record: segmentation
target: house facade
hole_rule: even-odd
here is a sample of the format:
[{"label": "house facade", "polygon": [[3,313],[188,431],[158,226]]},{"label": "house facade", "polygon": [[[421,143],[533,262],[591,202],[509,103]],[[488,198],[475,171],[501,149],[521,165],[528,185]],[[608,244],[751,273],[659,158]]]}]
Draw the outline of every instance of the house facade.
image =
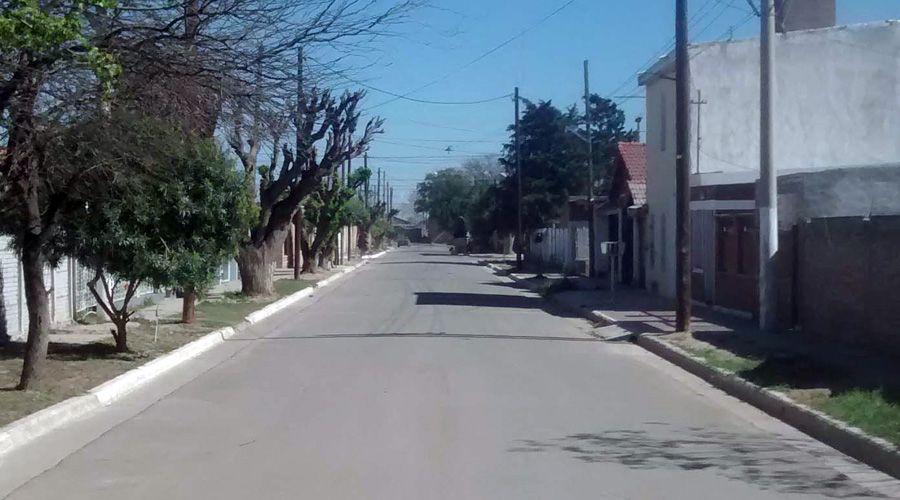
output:
[{"label": "house facade", "polygon": [[[617,146],[607,199],[594,207],[595,236],[598,243],[595,247],[595,270],[600,274],[608,274],[612,268],[615,273],[615,279],[620,283],[644,287],[646,274],[644,267],[646,247],[645,240],[647,231],[646,212],[646,145],[638,142],[619,142]],[[617,242],[617,247],[612,252],[610,247],[604,248],[605,242]]]},{"label": "house facade", "polygon": [[[51,320],[51,326],[60,326],[70,324],[87,311],[97,309],[97,302],[88,287],[88,283],[94,276],[93,270],[81,265],[76,259],[64,258],[54,267],[46,266],[44,273],[45,285],[48,289]],[[21,260],[12,248],[8,237],[0,237],[0,344],[9,341],[24,341],[27,336],[29,321],[24,289],[24,280]],[[219,284],[240,280],[236,261],[230,259],[218,269],[216,278]],[[151,286],[141,285],[132,303],[137,304],[155,293]],[[119,289],[116,295],[116,300],[122,299],[124,289]]]},{"label": "house facade", "polygon": [[[775,67],[774,162],[778,175],[779,250],[777,256],[778,315],[782,326],[814,331],[816,335],[861,338],[900,351],[900,311],[891,303],[900,285],[900,259],[887,256],[900,242],[900,144],[896,133],[900,128],[900,22],[884,22],[779,33],[774,40]],[[690,145],[691,280],[693,300],[750,316],[758,311],[758,227],[756,200],[759,166],[759,40],[746,40],[695,45],[689,48],[691,76]],[[644,244],[646,287],[670,298],[675,296],[675,104],[674,57],[670,54],[638,78],[646,89],[647,231]]]},{"label": "house facade", "polygon": [[[780,176],[806,172],[884,167],[900,160],[900,142],[895,139],[900,126],[900,58],[900,23],[888,22],[779,33],[775,40],[775,136],[774,161]],[[691,86],[694,103],[690,110],[691,136],[691,177],[695,283],[705,287],[703,299],[708,299],[715,291],[715,253],[713,249],[717,231],[731,231],[734,241],[723,242],[735,248],[731,255],[734,281],[755,273],[755,264],[739,249],[755,247],[755,189],[759,168],[759,40],[696,44],[690,48]],[[675,296],[675,186],[675,105],[674,56],[670,54],[638,78],[646,89],[648,234],[645,265],[648,287],[666,296]],[[779,211],[784,210],[785,199],[779,198]],[[702,129],[697,133],[698,118],[702,119]],[[783,220],[781,230],[789,229]]]}]

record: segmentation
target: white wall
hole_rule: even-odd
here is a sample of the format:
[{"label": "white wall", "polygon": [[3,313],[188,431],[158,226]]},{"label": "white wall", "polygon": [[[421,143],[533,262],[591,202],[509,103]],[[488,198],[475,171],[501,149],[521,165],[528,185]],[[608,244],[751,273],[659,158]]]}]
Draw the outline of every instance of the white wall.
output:
[{"label": "white wall", "polygon": [[[775,164],[782,171],[832,168],[848,165],[871,165],[896,162],[900,157],[900,143],[897,139],[900,119],[900,24],[893,22],[778,34],[775,46]],[[691,49],[692,97],[698,88],[707,104],[702,106],[702,139],[700,161],[700,172],[759,171],[759,45],[757,40],[701,45]],[[696,128],[692,127],[692,154],[696,156]],[[691,122],[696,125],[697,106],[691,106]]]},{"label": "white wall", "polygon": [[[0,296],[2,303],[0,321],[4,322],[0,330],[0,341],[7,337],[15,340],[24,339],[27,334],[28,322],[28,313],[25,298],[20,260],[13,250],[9,246],[9,238],[0,236],[0,285],[2,289]],[[44,273],[45,285],[50,293],[49,295],[52,324],[64,324],[70,322],[74,316],[72,312],[69,259],[63,259],[59,266],[53,269],[47,268]]]},{"label": "white wall", "polygon": [[673,80],[659,79],[647,86],[646,92],[647,120],[646,148],[647,162],[647,202],[648,210],[646,243],[648,247],[645,256],[647,260],[645,265],[647,289],[655,289],[664,296],[675,296],[674,258],[675,246],[674,238],[675,204],[675,86]]},{"label": "white wall", "polygon": [[[900,159],[900,59],[900,23],[888,22],[778,34],[775,44],[775,163],[780,173],[897,163]],[[759,46],[757,40],[704,44],[691,47],[692,99],[700,88],[703,100],[699,170],[703,175],[692,178],[692,185],[705,184],[705,179],[732,176],[742,182],[754,182],[759,176]],[[672,59],[661,61],[640,78],[646,87],[648,232],[646,272],[648,289],[655,284],[664,296],[674,296],[675,172],[675,111],[674,80],[649,75],[656,72],[672,76]],[[691,140],[692,172],[697,172],[697,106],[691,106]]]}]

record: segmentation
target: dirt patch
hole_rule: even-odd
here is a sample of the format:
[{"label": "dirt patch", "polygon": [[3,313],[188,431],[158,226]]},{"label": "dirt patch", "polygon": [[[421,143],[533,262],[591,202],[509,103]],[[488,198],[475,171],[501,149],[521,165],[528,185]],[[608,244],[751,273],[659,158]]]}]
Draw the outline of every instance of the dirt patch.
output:
[{"label": "dirt patch", "polygon": [[112,337],[99,342],[83,343],[52,342],[49,348],[46,376],[31,391],[14,391],[19,378],[22,362],[23,344],[12,343],[0,348],[0,425],[4,425],[24,416],[71,397],[83,394],[90,389],[127,371],[186,344],[211,331],[210,327],[175,324],[160,324],[158,338],[154,340],[154,325],[147,323],[133,323],[129,329],[129,345],[132,352],[116,354]]},{"label": "dirt patch", "polygon": [[[111,335],[101,336],[113,325],[100,325],[68,326],[58,331],[49,347],[45,378],[29,391],[18,391],[14,389],[19,380],[24,348],[23,343],[10,343],[0,347],[0,426],[74,396],[82,395],[92,388],[121,374],[197,339],[214,330],[240,323],[246,315],[263,307],[282,297],[312,285],[310,280],[278,280],[276,284],[277,296],[257,300],[245,299],[236,294],[228,294],[218,299],[201,302],[197,308],[197,322],[193,325],[182,324],[173,319],[161,319],[157,331],[156,321],[140,319],[129,322],[128,339],[130,353],[116,353]],[[91,341],[91,337],[98,337],[99,341]]]}]

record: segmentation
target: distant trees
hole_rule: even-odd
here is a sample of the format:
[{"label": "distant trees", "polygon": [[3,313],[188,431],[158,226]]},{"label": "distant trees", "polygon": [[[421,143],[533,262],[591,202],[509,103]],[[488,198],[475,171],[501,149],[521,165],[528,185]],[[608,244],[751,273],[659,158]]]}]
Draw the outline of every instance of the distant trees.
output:
[{"label": "distant trees", "polygon": [[[584,117],[574,105],[562,112],[549,101],[527,102],[520,123],[523,225],[527,231],[547,225],[561,214],[571,195],[587,195],[588,184],[586,139],[578,136],[584,129]],[[461,216],[466,222],[467,228],[478,243],[485,245],[494,233],[509,234],[515,232],[518,206],[517,174],[513,130],[510,125],[510,141],[505,145],[503,154],[496,163],[489,158],[471,160],[456,168],[448,168],[427,175],[424,181],[418,185],[415,210],[425,213],[446,230],[452,230]],[[617,142],[636,140],[636,133],[625,129],[625,114],[610,100],[593,94],[589,99],[595,174],[595,194],[601,194],[606,190]]]},{"label": "distant trees", "polygon": [[[526,231],[542,227],[557,217],[568,202],[569,196],[588,195],[588,183],[586,139],[578,136],[584,131],[584,116],[573,106],[562,112],[547,101],[535,103],[527,102],[520,123],[520,144],[522,169],[523,221]],[[589,99],[592,128],[591,138],[594,153],[595,185],[594,193],[602,195],[607,188],[617,142],[636,140],[635,132],[626,130],[624,114],[614,102],[593,94]],[[489,194],[495,201],[480,203],[486,209],[498,212],[493,216],[499,230],[510,233],[515,230],[517,198],[515,147],[512,136],[504,148],[504,154],[500,161],[507,175]],[[510,125],[510,133],[515,132]]]},{"label": "distant trees", "polygon": [[446,230],[451,230],[456,226],[459,219],[466,216],[473,199],[475,183],[471,176],[461,169],[457,168],[448,168],[427,174],[423,182],[419,183],[417,187],[417,197],[414,205],[417,212],[427,213],[430,219]]}]

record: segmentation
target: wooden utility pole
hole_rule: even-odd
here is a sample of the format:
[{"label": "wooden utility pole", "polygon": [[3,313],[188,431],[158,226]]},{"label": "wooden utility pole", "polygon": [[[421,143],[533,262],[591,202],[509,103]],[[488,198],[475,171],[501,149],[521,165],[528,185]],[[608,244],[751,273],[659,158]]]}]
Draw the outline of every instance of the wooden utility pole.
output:
[{"label": "wooden utility pole", "polygon": [[759,225],[759,326],[762,331],[774,331],[777,325],[777,271],[775,257],[779,247],[777,201],[777,174],[773,159],[774,134],[772,116],[774,105],[774,64],[773,43],[775,36],[775,13],[774,0],[763,0],[761,16],[760,71],[760,179],[757,191],[757,201]]},{"label": "wooden utility pole", "polygon": [[520,128],[519,111],[520,107],[519,88],[515,86],[514,95],[514,106],[515,110],[514,129],[515,155],[517,183],[517,221],[516,248],[516,262],[517,270],[523,270],[522,253],[524,250],[523,231],[522,196],[522,184],[523,186],[520,146]]},{"label": "wooden utility pole", "polygon": [[379,168],[377,174],[376,188],[375,197],[375,201],[376,205],[381,202],[381,168]]},{"label": "wooden utility pole", "polygon": [[[297,106],[295,120],[295,145],[297,158],[305,157],[303,150],[303,139],[301,136],[301,122],[302,118],[300,114],[303,108],[302,102],[304,98],[303,95],[303,65],[304,59],[302,46],[297,51]],[[300,265],[301,253],[301,225],[303,221],[303,210],[301,206],[296,212],[293,219],[293,278],[296,280],[300,278],[301,264]]]},{"label": "wooden utility pole", "polygon": [[676,0],[676,178],[676,331],[690,331],[692,314],[690,267],[691,224],[690,215],[690,130],[689,115],[690,99],[690,74],[688,44],[688,25],[687,0]]},{"label": "wooden utility pole", "polygon": [[[367,210],[370,202],[369,197],[369,190],[370,180],[368,175],[365,181],[363,190],[364,192],[364,205]],[[364,167],[366,170],[368,169],[367,152],[364,155]]]},{"label": "wooden utility pole", "polygon": [[696,149],[696,156],[694,160],[696,166],[695,173],[700,174],[700,168],[701,140],[702,142],[701,128],[702,106],[708,102],[702,99],[702,92],[698,88],[697,93],[697,99],[690,103],[697,105],[697,126]]},{"label": "wooden utility pole", "polygon": [[[348,263],[352,258],[351,226],[348,224],[346,227],[346,247],[347,253],[346,255]],[[347,172],[345,178],[345,185],[349,186],[349,179],[352,172],[352,158],[348,156],[347,165]],[[352,143],[352,136],[348,133],[348,148]]]},{"label": "wooden utility pole", "polygon": [[[585,122],[587,145],[588,188],[587,190],[588,212],[588,222],[589,226],[588,231],[589,244],[588,269],[588,276],[592,277],[596,274],[595,235],[595,219],[593,199],[594,191],[594,169],[590,104],[589,79],[589,64],[587,60],[584,61],[584,93],[585,115]],[[614,271],[610,269],[611,276]]]}]

